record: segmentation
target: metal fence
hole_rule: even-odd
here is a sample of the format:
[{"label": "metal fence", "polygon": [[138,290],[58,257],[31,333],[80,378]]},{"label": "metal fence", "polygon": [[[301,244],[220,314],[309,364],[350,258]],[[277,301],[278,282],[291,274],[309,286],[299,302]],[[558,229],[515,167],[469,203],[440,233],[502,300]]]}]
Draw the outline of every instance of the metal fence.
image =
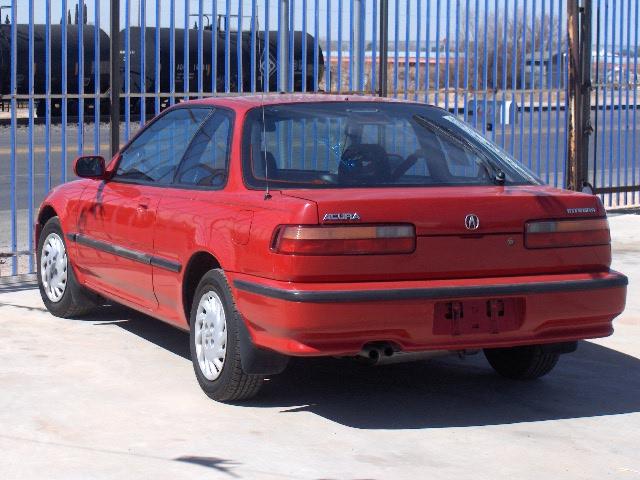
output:
[{"label": "metal fence", "polygon": [[[96,152],[106,157],[148,119],[170,105],[191,98],[265,91],[362,92],[436,104],[460,116],[553,186],[564,186],[568,148],[568,87],[567,0],[347,0],[84,0],[0,0],[0,277],[34,271],[32,222],[38,205],[52,187],[72,178],[71,163],[77,154]],[[609,206],[636,204],[640,173],[636,114],[638,83],[638,0],[593,0],[591,123],[596,131],[590,138],[588,178]]]}]

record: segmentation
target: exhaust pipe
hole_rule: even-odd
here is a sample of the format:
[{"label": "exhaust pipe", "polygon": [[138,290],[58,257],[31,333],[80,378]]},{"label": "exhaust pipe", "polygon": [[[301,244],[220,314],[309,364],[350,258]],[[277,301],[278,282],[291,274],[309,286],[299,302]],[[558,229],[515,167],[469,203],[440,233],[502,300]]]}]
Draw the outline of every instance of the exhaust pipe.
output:
[{"label": "exhaust pipe", "polygon": [[356,357],[372,365],[382,363],[394,356],[397,350],[391,343],[383,342],[377,343],[366,344]]},{"label": "exhaust pipe", "polygon": [[402,363],[431,359],[432,358],[456,354],[462,357],[477,353],[477,351],[469,350],[456,351],[444,350],[437,350],[417,352],[404,352],[393,346],[393,344],[386,342],[376,343],[366,344],[356,357],[368,365],[378,365]]},{"label": "exhaust pipe", "polygon": [[358,357],[366,360],[372,364],[374,364],[378,362],[381,356],[381,348],[371,345],[366,345],[363,349],[358,355]]}]

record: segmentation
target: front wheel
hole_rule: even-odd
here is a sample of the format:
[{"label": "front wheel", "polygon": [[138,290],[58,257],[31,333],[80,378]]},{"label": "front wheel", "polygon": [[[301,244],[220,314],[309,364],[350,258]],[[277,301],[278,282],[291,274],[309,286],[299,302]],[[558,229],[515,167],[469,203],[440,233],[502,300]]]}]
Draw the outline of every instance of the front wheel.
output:
[{"label": "front wheel", "polygon": [[64,318],[77,317],[94,309],[99,303],[99,297],[80,285],[77,281],[67,255],[67,250],[62,229],[58,217],[53,217],[45,225],[39,238],[37,252],[37,275],[39,288],[42,299],[48,311],[56,316]]},{"label": "front wheel", "polygon": [[211,398],[220,402],[249,399],[257,394],[263,382],[263,376],[247,374],[242,367],[240,353],[240,326],[239,322],[243,321],[236,309],[224,274],[221,269],[213,269],[203,276],[197,288],[190,314],[190,349],[194,371],[201,388]]},{"label": "front wheel", "polygon": [[503,376],[511,379],[524,380],[532,380],[543,376],[547,374],[554,368],[558,361],[559,357],[559,353],[546,349],[540,345],[523,346],[507,348],[487,349],[484,350],[485,357],[496,372]]}]

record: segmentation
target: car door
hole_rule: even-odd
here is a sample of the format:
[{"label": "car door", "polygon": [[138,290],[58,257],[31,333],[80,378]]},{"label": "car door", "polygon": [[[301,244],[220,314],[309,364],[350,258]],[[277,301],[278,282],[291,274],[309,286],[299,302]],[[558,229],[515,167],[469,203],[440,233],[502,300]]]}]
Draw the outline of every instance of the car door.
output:
[{"label": "car door", "polygon": [[92,185],[84,191],[75,239],[78,246],[78,264],[85,274],[89,286],[149,310],[156,310],[157,302],[153,289],[152,263],[163,264],[162,259],[154,255],[154,232],[157,222],[157,208],[166,188],[173,180],[177,167],[193,136],[210,112],[208,108],[178,108],[169,111],[150,124],[122,151],[112,179]]},{"label": "car door", "polygon": [[[233,116],[231,111],[218,108],[203,124],[193,138],[178,168],[173,185],[166,189],[167,193],[162,199],[159,205],[154,248],[157,255],[178,268],[171,269],[158,265],[153,265],[153,275],[154,287],[159,303],[159,314],[177,324],[184,324],[184,317],[182,313],[182,275],[187,262],[197,245],[206,244],[212,228],[220,224],[227,225],[230,220],[230,208],[222,198],[228,175]],[[222,234],[218,237],[217,242],[230,241]]]}]

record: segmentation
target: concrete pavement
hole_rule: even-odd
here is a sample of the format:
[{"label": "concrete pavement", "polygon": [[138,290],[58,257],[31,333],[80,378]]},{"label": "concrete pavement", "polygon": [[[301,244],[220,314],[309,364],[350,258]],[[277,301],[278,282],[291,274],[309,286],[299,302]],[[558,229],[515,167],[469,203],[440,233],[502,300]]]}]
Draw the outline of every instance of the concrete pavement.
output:
[{"label": "concrete pavement", "polygon": [[124,308],[110,307],[83,320],[62,320],[47,314],[36,290],[27,285],[0,286],[0,477],[4,479],[218,478],[281,479],[512,478],[589,479],[593,478],[640,479],[640,215],[611,216],[615,267],[630,276],[627,311],[616,321],[616,333],[610,338],[581,343],[577,353],[565,356],[551,375],[532,383],[511,382],[495,376],[481,355],[464,359],[452,358],[369,369],[339,360],[297,361],[282,375],[269,380],[260,396],[247,405],[216,404],[201,393],[188,358],[187,334]]}]

